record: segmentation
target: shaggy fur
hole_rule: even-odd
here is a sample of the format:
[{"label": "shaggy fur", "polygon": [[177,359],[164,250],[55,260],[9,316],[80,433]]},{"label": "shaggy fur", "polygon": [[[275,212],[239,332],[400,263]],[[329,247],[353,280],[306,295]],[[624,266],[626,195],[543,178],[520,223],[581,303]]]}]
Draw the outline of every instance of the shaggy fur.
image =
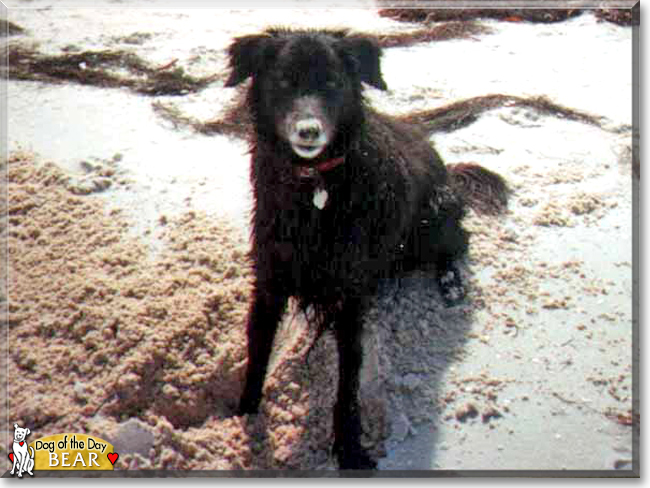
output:
[{"label": "shaggy fur", "polygon": [[505,190],[502,178],[475,165],[463,165],[463,185],[454,185],[455,180],[424,136],[417,130],[371,109],[362,96],[362,82],[383,90],[387,88],[380,71],[380,50],[375,40],[343,31],[298,31],[271,29],[261,34],[236,38],[229,50],[232,71],[226,85],[232,87],[251,77],[246,100],[253,121],[251,175],[255,202],[252,237],[252,257],[255,268],[254,290],[247,326],[249,356],[245,387],[240,404],[240,414],[257,412],[275,332],[290,297],[295,297],[320,331],[331,328],[336,336],[339,358],[339,378],[337,402],[334,414],[335,449],[341,469],[368,469],[377,466],[360,445],[361,428],[357,395],[361,362],[361,318],[380,279],[426,264],[434,264],[444,302],[451,306],[463,298],[462,280],[454,264],[467,251],[468,235],[459,223],[465,212],[461,189],[469,187],[466,179],[474,177]]}]

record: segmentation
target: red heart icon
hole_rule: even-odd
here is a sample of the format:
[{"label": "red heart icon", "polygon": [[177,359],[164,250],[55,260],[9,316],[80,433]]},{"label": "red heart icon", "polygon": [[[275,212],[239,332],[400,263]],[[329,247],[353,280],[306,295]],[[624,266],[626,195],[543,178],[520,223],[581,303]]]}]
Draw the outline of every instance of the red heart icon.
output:
[{"label": "red heart icon", "polygon": [[117,453],[108,453],[107,456],[110,462],[111,462],[113,466],[117,460],[119,456],[119,454]]},{"label": "red heart icon", "polygon": [[11,462],[13,463],[14,461],[14,456],[13,452],[9,452],[11,453],[8,453],[8,456]]},{"label": "red heart icon", "polygon": [[22,441],[18,443],[20,444],[18,445],[23,446],[24,442],[25,441]]}]

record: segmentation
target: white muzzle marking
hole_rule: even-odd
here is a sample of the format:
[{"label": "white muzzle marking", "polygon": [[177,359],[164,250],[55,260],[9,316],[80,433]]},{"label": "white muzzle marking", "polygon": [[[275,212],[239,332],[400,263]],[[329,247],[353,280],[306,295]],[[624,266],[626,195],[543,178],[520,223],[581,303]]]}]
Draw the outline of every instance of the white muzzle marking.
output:
[{"label": "white muzzle marking", "polygon": [[307,159],[312,159],[318,156],[328,144],[329,140],[327,135],[320,120],[314,117],[297,120],[291,129],[289,136],[289,141],[295,153],[302,158]]}]

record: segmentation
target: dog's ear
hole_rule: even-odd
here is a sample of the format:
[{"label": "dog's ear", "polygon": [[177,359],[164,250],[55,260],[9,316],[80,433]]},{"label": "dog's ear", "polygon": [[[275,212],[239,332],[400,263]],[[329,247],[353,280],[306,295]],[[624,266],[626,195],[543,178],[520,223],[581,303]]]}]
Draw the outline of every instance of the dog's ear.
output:
[{"label": "dog's ear", "polygon": [[253,35],[243,36],[235,39],[228,49],[231,72],[229,77],[225,84],[226,87],[232,87],[244,81],[249,77],[254,75],[268,65],[270,50],[272,46],[272,37],[267,34],[262,34],[258,35]]},{"label": "dog's ear", "polygon": [[25,436],[29,435],[31,432],[29,428],[26,428]]},{"label": "dog's ear", "polygon": [[339,43],[344,59],[351,60],[354,69],[362,82],[364,82],[382,90],[386,90],[387,86],[382,76],[380,64],[381,50],[376,40],[368,37],[357,37],[351,36],[340,39]]},{"label": "dog's ear", "polygon": [[18,428],[18,424],[16,422],[14,425],[14,429],[17,429]]}]

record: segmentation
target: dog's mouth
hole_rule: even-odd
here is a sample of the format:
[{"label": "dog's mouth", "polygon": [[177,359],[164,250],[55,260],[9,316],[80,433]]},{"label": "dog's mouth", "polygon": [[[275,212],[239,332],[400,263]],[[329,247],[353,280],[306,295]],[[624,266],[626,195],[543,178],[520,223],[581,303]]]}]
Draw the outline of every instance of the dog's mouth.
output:
[{"label": "dog's mouth", "polygon": [[316,157],[322,153],[326,145],[324,144],[316,144],[292,143],[292,148],[295,153],[302,158],[307,159],[312,159]]}]

